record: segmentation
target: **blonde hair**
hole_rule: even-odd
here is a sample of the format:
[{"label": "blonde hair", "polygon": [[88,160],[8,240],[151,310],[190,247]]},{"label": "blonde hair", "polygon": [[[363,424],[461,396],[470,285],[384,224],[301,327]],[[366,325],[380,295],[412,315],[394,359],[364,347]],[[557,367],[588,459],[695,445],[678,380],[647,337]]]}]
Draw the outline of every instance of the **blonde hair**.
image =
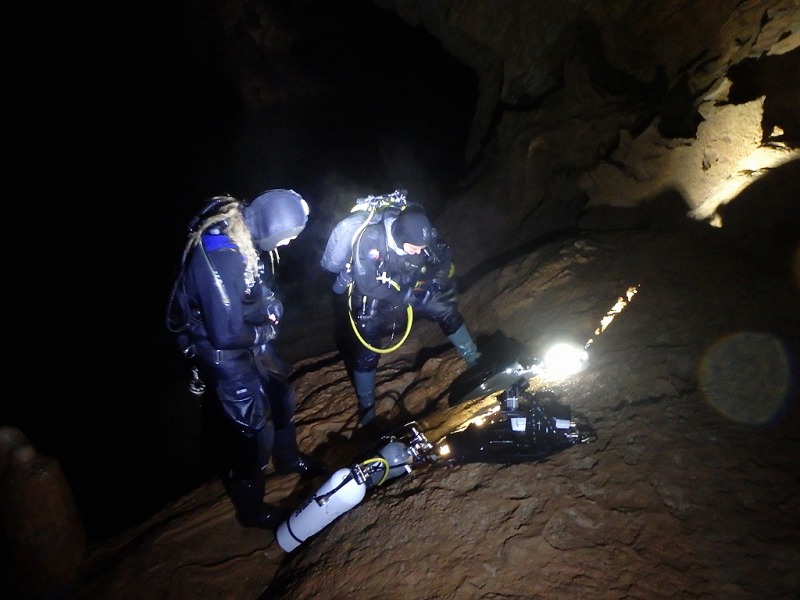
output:
[{"label": "blonde hair", "polygon": [[[203,234],[213,226],[224,222],[227,235],[238,248],[245,260],[245,279],[248,289],[254,285],[259,269],[260,260],[242,211],[243,203],[230,196],[218,196],[211,200],[223,203],[216,212],[200,222],[191,232],[184,252],[185,256],[193,247],[199,244]],[[270,252],[271,269],[274,273],[275,263],[280,261],[276,250]]]}]

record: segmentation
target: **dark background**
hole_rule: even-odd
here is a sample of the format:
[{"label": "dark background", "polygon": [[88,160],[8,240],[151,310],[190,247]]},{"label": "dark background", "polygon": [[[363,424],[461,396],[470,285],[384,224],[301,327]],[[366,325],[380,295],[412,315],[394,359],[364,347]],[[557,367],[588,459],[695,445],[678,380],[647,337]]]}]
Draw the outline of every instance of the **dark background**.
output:
[{"label": "dark background", "polygon": [[[286,187],[300,192],[313,208],[308,228],[280,257],[286,312],[322,309],[308,299],[328,293],[331,277],[317,265],[332,218],[359,195],[384,193],[403,186],[434,215],[464,175],[464,150],[477,95],[477,77],[447,54],[435,39],[366,1],[266,1],[290,35],[289,51],[272,62],[228,47],[186,24],[174,3],[137,4],[135,12],[109,20],[78,43],[88,60],[75,65],[79,111],[69,119],[89,153],[86,169],[72,173],[85,182],[57,226],[70,225],[69,245],[53,249],[53,259],[64,276],[57,293],[58,303],[75,307],[57,332],[65,342],[53,347],[53,377],[40,399],[7,403],[8,423],[21,429],[40,452],[61,461],[91,539],[104,538],[144,519],[213,475],[202,452],[199,400],[187,392],[188,369],[164,323],[164,312],[185,240],[186,224],[211,196],[227,193],[248,201],[265,189]],[[262,68],[277,95],[260,114],[248,109],[233,74],[247,68]],[[283,337],[310,333],[284,328]]]}]

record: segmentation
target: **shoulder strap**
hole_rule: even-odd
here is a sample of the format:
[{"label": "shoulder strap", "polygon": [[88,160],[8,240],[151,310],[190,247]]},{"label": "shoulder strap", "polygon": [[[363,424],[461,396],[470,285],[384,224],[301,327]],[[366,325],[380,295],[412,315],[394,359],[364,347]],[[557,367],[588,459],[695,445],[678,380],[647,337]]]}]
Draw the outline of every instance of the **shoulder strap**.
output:
[{"label": "shoulder strap", "polygon": [[216,214],[221,212],[223,207],[240,201],[230,195],[214,196],[190,221],[187,227],[188,231],[188,239],[181,257],[180,264],[169,298],[166,314],[166,321],[167,329],[174,333],[180,333],[188,327],[189,306],[184,284],[187,258],[194,245],[200,244],[201,228],[210,226],[209,220]]},{"label": "shoulder strap", "polygon": [[357,228],[352,237],[351,242],[351,260],[357,244],[360,240],[363,233],[367,227],[371,224],[374,217],[377,211],[377,210],[374,206],[369,208],[368,216],[364,220],[362,224]]}]

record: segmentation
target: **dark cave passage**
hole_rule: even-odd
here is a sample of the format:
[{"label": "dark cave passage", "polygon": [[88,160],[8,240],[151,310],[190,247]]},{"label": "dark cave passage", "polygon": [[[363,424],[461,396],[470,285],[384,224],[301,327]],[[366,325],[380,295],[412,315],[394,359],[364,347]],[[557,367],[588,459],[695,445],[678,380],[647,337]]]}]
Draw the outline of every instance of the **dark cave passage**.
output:
[{"label": "dark cave passage", "polygon": [[[445,52],[437,40],[366,1],[321,2],[271,1],[263,5],[278,25],[275,56],[264,56],[245,31],[222,36],[220,23],[193,21],[171,4],[143,5],[114,31],[105,48],[116,66],[96,103],[96,125],[104,140],[105,175],[112,179],[114,211],[124,216],[97,241],[113,249],[116,277],[91,277],[87,294],[96,300],[94,323],[80,324],[87,355],[93,356],[90,381],[81,380],[80,403],[55,402],[43,419],[40,407],[25,407],[12,419],[41,452],[59,459],[72,486],[90,537],[103,538],[144,519],[211,476],[201,450],[199,411],[196,399],[185,393],[187,366],[164,326],[164,310],[183,246],[186,223],[210,196],[226,193],[248,200],[268,188],[289,187],[305,195],[312,207],[312,220],[298,243],[282,255],[281,271],[287,282],[286,312],[327,310],[313,299],[328,292],[329,281],[318,263],[334,212],[330,202],[351,203],[359,192],[382,193],[403,185],[435,210],[462,176],[464,149],[477,96],[477,77]],[[271,89],[263,110],[256,110],[241,77],[260,77],[259,90]]]}]

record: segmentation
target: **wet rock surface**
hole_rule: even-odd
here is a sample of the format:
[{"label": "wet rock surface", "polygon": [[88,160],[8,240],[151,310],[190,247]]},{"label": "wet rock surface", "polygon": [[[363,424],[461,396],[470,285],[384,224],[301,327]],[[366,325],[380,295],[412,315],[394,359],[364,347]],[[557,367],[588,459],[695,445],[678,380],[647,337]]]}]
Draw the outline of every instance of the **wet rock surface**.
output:
[{"label": "wet rock surface", "polygon": [[[615,3],[613,8],[570,3],[552,4],[546,20],[523,4],[375,2],[423,28],[478,74],[480,90],[467,155],[473,170],[440,210],[436,225],[455,249],[462,312],[488,364],[502,365],[523,353],[540,354],[553,342],[568,339],[586,346],[590,359],[586,370],[566,380],[531,379],[531,389],[554,395],[597,432],[595,442],[573,446],[537,463],[426,465],[369,492],[363,501],[290,554],[283,552],[269,532],[240,528],[220,482],[211,479],[136,526],[83,548],[83,534],[72,515],[57,465],[14,437],[2,449],[4,559],[34,547],[35,552],[3,575],[19,597],[55,596],[73,599],[270,598],[446,599],[477,598],[796,598],[800,590],[800,411],[797,406],[800,329],[798,105],[798,14],[796,1]],[[380,362],[377,391],[380,426],[371,434],[355,434],[356,402],[340,353],[330,350],[335,327],[327,283],[318,288],[286,291],[298,299],[287,312],[281,349],[294,362],[300,448],[334,468],[346,467],[377,443],[380,433],[414,420],[433,442],[494,401],[492,397],[449,407],[450,385],[464,373],[464,365],[434,324],[415,322],[410,339]],[[197,15],[224,42],[236,31],[256,32],[237,40],[273,39],[267,5],[244,3]],[[270,473],[266,500],[294,511],[324,482]],[[257,101],[271,95],[263,70],[246,71],[242,87]],[[53,543],[35,537],[49,522]],[[275,58],[265,46],[252,56]]]},{"label": "wet rock surface", "polygon": [[[791,291],[785,264],[744,262],[709,237],[680,232],[598,234],[555,241],[483,277],[461,295],[480,345],[499,358],[510,348],[536,351],[563,335],[588,344],[590,360],[586,370],[562,382],[532,378],[529,389],[553,393],[597,433],[597,440],[566,449],[541,462],[509,464],[418,465],[409,474],[369,491],[363,501],[288,555],[270,533],[239,528],[221,485],[214,481],[172,505],[140,527],[92,550],[84,579],[71,597],[171,598],[192,597],[223,598],[525,598],[569,595],[604,598],[793,598],[800,588],[796,566],[800,558],[800,485],[796,347],[800,331],[796,290]],[[399,351],[383,359],[378,380],[378,412],[387,429],[415,419],[432,442],[495,400],[492,396],[449,407],[449,384],[465,370],[462,362],[437,331],[423,326]],[[298,422],[301,447],[335,468],[349,465],[379,440],[353,434],[356,402],[337,353],[297,363]],[[275,473],[269,478],[267,499],[293,511],[321,484]],[[632,285],[638,290],[603,328],[601,322]]]}]

